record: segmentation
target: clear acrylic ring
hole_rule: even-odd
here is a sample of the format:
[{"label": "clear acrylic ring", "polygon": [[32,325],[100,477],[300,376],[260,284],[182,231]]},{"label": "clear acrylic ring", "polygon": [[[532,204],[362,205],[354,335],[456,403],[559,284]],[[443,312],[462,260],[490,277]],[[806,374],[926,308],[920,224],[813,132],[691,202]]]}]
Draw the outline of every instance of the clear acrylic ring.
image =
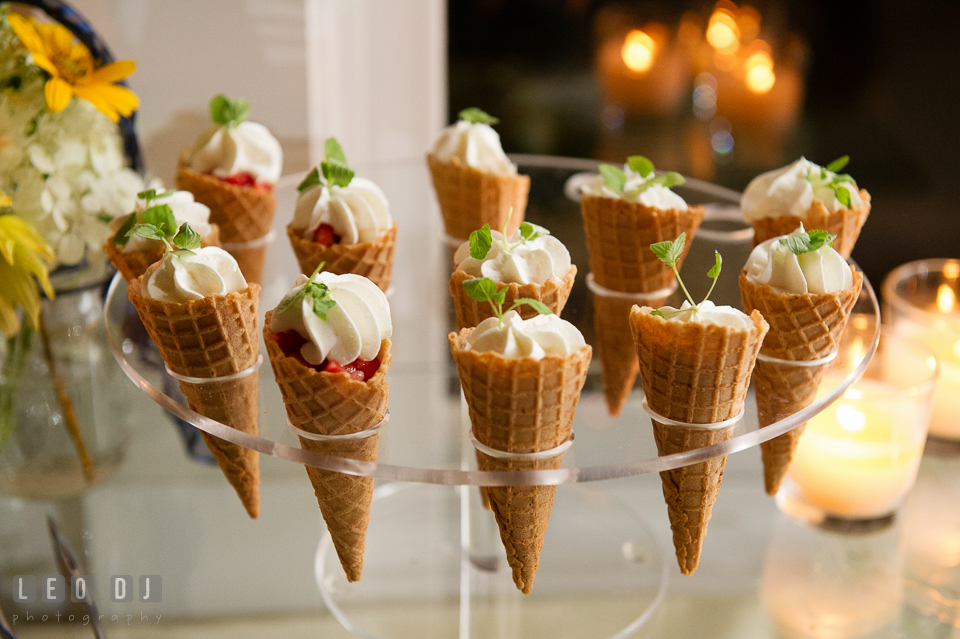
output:
[{"label": "clear acrylic ring", "polygon": [[734,417],[719,422],[709,423],[692,423],[675,420],[665,417],[654,411],[649,405],[645,396],[641,404],[643,410],[654,420],[665,425],[709,429],[721,429],[738,423],[744,416],[744,408]]},{"label": "clear acrylic ring", "polygon": [[474,433],[470,429],[469,434],[471,442],[476,449],[486,455],[494,458],[511,460],[532,461],[551,458],[560,455],[572,446],[574,439],[574,433],[564,442],[555,448],[542,451],[527,453],[518,453],[498,450],[487,446],[476,439]]},{"label": "clear acrylic ring", "polygon": [[276,232],[271,229],[267,234],[259,238],[243,242],[239,242],[221,243],[221,248],[228,251],[239,251],[258,248],[265,246],[274,240],[276,236]]},{"label": "clear acrylic ring", "polygon": [[295,426],[288,420],[286,421],[288,428],[300,437],[314,441],[345,441],[357,439],[364,439],[377,434],[389,421],[390,415],[388,410],[383,419],[372,427],[361,431],[340,435],[329,435],[307,432]]},{"label": "clear acrylic ring", "polygon": [[815,367],[827,364],[831,362],[837,358],[838,351],[834,351],[833,353],[825,357],[811,360],[786,360],[765,355],[760,352],[757,356],[757,360],[767,363],[784,365],[788,366],[805,367]]},{"label": "clear acrylic ring", "polygon": [[662,299],[670,296],[677,290],[678,284],[675,279],[671,286],[651,292],[623,292],[610,289],[597,284],[592,273],[589,273],[586,278],[586,283],[589,289],[596,295],[603,297],[611,297],[639,301],[639,302]]},{"label": "clear acrylic ring", "polygon": [[262,354],[258,354],[257,359],[253,365],[236,373],[220,377],[202,378],[183,375],[176,373],[170,369],[169,365],[165,364],[166,371],[170,376],[179,381],[191,384],[204,384],[214,382],[224,382],[238,380],[249,376],[257,372],[263,362],[263,358]]}]

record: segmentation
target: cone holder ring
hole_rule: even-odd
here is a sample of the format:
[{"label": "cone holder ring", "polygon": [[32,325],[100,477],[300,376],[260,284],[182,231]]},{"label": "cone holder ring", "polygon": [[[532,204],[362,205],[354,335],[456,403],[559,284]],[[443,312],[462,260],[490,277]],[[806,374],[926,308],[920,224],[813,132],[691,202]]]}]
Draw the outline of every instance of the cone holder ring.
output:
[{"label": "cone holder ring", "polygon": [[562,454],[571,447],[574,441],[574,436],[573,432],[568,439],[558,446],[551,449],[529,453],[508,452],[492,448],[484,444],[477,439],[471,429],[469,432],[470,439],[472,444],[476,450],[490,457],[500,459],[526,461],[533,461],[552,458]]},{"label": "cone holder ring", "polygon": [[742,407],[739,413],[733,417],[719,422],[707,423],[692,423],[675,420],[662,416],[651,408],[648,403],[646,397],[644,397],[641,404],[642,409],[653,419],[663,424],[670,426],[676,426],[693,428],[714,429],[720,429],[735,425],[743,418],[745,411],[745,407]]},{"label": "cone holder ring", "polygon": [[835,351],[828,356],[811,360],[786,360],[765,355],[758,352],[757,360],[767,363],[787,366],[806,367],[818,367],[829,363],[836,359],[839,351]]},{"label": "cone holder ring", "polygon": [[175,379],[182,382],[195,385],[199,385],[214,382],[218,383],[232,381],[245,378],[257,372],[263,362],[263,355],[258,353],[257,359],[253,365],[234,374],[219,377],[203,378],[188,376],[179,374],[172,371],[167,364],[164,364],[166,372]]},{"label": "cone holder ring", "polygon": [[383,419],[372,427],[361,431],[339,435],[330,435],[308,432],[301,429],[292,424],[288,418],[286,421],[288,428],[298,436],[313,441],[347,441],[359,439],[364,439],[379,433],[382,428],[389,422],[390,415],[388,410]]},{"label": "cone holder ring", "polygon": [[265,246],[273,241],[276,236],[276,231],[272,229],[266,235],[252,240],[241,242],[222,242],[220,247],[229,252],[232,251],[239,251],[259,248]]},{"label": "cone holder ring", "polygon": [[670,296],[677,290],[678,284],[676,280],[668,287],[650,292],[625,292],[609,289],[598,284],[595,280],[593,273],[587,273],[586,282],[587,286],[592,293],[601,297],[617,298],[637,301],[641,302],[653,300],[661,300]]}]

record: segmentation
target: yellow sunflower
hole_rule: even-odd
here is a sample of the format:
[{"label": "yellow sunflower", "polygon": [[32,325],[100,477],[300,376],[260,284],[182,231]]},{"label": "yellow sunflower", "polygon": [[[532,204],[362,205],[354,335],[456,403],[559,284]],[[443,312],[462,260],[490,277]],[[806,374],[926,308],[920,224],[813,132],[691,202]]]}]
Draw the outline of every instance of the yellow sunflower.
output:
[{"label": "yellow sunflower", "polygon": [[[54,293],[48,277],[49,268],[54,259],[54,253],[50,247],[28,222],[13,214],[0,212],[0,332],[9,338],[21,330],[16,308],[21,305],[32,326],[38,327],[40,304],[37,281],[47,296],[52,298]],[[10,207],[10,198],[0,191],[0,209]]]},{"label": "yellow sunflower", "polygon": [[132,91],[115,83],[135,72],[136,61],[128,60],[114,62],[94,69],[94,60],[87,47],[80,43],[74,43],[72,33],[64,26],[57,24],[40,24],[16,14],[9,14],[7,18],[17,37],[32,56],[34,62],[51,76],[45,86],[46,107],[52,112],[59,112],[67,106],[74,95],[89,102],[115,123],[121,115],[129,117],[138,106],[138,98]]}]

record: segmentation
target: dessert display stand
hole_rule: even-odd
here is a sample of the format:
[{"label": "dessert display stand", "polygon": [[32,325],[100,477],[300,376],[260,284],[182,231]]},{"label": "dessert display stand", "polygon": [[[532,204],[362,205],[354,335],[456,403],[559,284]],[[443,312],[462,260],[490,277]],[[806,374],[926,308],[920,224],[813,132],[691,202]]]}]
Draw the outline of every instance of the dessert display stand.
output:
[{"label": "dessert display stand", "polygon": [[[458,601],[457,613],[410,621],[423,637],[505,637],[538,636],[593,638],[628,637],[647,621],[665,592],[674,550],[661,547],[636,510],[604,490],[604,482],[672,469],[752,448],[805,422],[836,400],[861,376],[874,352],[877,335],[865,345],[863,359],[849,364],[808,408],[764,429],[759,428],[752,392],[731,440],[704,448],[659,458],[638,382],[618,417],[609,417],[600,380],[601,359],[596,350],[574,423],[575,436],[559,469],[523,472],[477,470],[469,420],[445,337],[455,327],[447,285],[451,268],[425,165],[414,161],[359,168],[358,173],[377,182],[385,191],[400,227],[392,297],[394,360],[387,378],[391,389],[388,420],[379,425],[380,451],[376,462],[360,462],[301,450],[289,425],[270,366],[259,367],[259,436],[248,435],[188,410],[182,397],[162,392],[164,378],[120,277],[112,282],[105,308],[108,339],[121,368],[142,391],[171,414],[212,435],[288,462],[383,480],[375,495],[366,544],[363,579],[348,583],[327,535],[320,543],[315,560],[316,581],[326,606],[352,634],[381,639],[409,634],[402,615],[385,627],[363,614],[372,601],[402,608],[404,601]],[[551,230],[567,246],[580,273],[563,316],[579,327],[589,343],[594,343],[592,295],[605,293],[587,285],[589,269],[575,189],[597,162],[559,158],[520,156],[513,158],[533,180],[526,218]],[[752,232],[739,218],[737,193],[693,180],[676,189],[690,204],[706,204],[707,218],[694,240],[683,271],[691,295],[703,296],[715,249],[722,253],[725,267],[711,300],[740,308],[737,275],[749,252]],[[532,594],[523,596],[514,586],[493,515],[481,507],[478,486],[559,485]],[[299,272],[289,246],[279,240],[268,244],[260,316],[277,305]],[[290,176],[279,183],[275,236],[283,238],[301,176]],[[854,311],[879,330],[877,299],[867,280]],[[623,348],[634,348],[627,335]],[[607,602],[612,614],[601,614]]]}]

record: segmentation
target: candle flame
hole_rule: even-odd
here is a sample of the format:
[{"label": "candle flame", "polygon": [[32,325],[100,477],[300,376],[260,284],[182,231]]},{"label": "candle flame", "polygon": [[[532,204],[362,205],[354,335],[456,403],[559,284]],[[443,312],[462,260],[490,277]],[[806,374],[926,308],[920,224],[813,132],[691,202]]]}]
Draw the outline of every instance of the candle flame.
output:
[{"label": "candle flame", "polygon": [[841,405],[837,407],[836,413],[839,423],[846,430],[852,432],[857,432],[863,430],[866,425],[866,418],[863,413],[849,406]]},{"label": "candle flame", "polygon": [[759,94],[763,94],[771,90],[775,82],[776,77],[773,71],[773,61],[771,56],[767,51],[759,50],[750,55],[746,62],[746,84],[748,89],[753,92]]},{"label": "candle flame", "polygon": [[948,313],[953,311],[957,305],[957,300],[956,295],[952,289],[948,284],[944,283],[939,286],[937,296],[936,303],[938,310],[944,313]]},{"label": "candle flame", "polygon": [[945,278],[953,280],[960,278],[960,263],[953,261],[945,263],[943,270],[943,274]]},{"label": "candle flame", "polygon": [[740,48],[740,30],[732,13],[727,9],[717,7],[710,18],[706,33],[706,39],[711,46],[718,51],[729,54],[735,53]]},{"label": "candle flame", "polygon": [[657,45],[653,38],[643,31],[635,29],[629,32],[625,39],[621,52],[622,59],[627,67],[634,72],[643,73],[650,69],[654,61]]}]

